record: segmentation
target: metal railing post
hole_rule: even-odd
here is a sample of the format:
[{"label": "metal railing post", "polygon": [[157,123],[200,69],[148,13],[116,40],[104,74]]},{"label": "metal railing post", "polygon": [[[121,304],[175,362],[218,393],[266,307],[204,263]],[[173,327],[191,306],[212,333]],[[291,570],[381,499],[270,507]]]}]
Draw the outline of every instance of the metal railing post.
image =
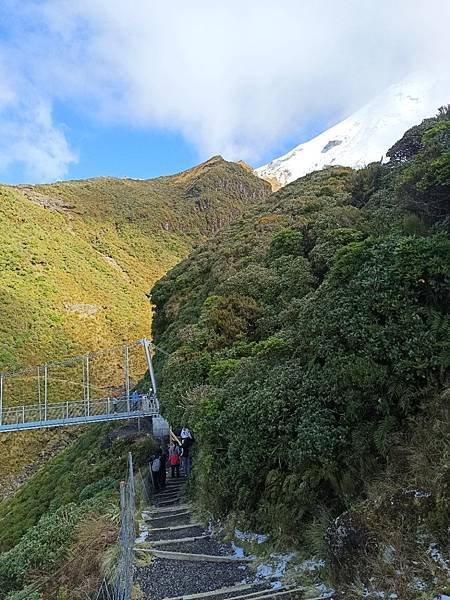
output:
[{"label": "metal railing post", "polygon": [[47,421],[48,407],[48,367],[47,362],[44,366],[44,421]]},{"label": "metal railing post", "polygon": [[0,375],[0,427],[3,423],[3,394],[4,376],[2,372]]},{"label": "metal railing post", "polygon": [[154,372],[151,354],[151,349],[152,343],[148,339],[144,338],[142,341],[144,348],[148,367],[152,386],[153,395],[156,396],[157,392],[156,384],[156,380]]},{"label": "metal railing post", "polygon": [[129,350],[128,346],[125,346],[125,386],[126,393],[127,411],[129,413],[131,412],[130,401],[130,389],[129,366]]},{"label": "metal railing post", "polygon": [[85,361],[85,372],[86,394],[86,400],[87,404],[86,411],[86,416],[90,416],[90,382],[89,361],[89,355],[87,355]]},{"label": "metal railing post", "polygon": [[42,418],[42,414],[41,399],[41,392],[40,373],[40,368],[41,367],[37,366],[37,383],[38,397],[39,415],[39,419],[41,422]]},{"label": "metal railing post", "polygon": [[134,478],[133,467],[133,463],[132,454],[130,451],[128,455],[128,460],[129,478],[131,489],[134,497],[135,489]]}]

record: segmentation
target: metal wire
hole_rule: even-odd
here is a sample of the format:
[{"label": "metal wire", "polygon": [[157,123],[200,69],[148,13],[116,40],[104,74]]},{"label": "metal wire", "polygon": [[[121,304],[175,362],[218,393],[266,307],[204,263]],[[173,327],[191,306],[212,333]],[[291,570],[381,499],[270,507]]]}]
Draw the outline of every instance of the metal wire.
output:
[{"label": "metal wire", "polygon": [[113,588],[114,592],[113,596],[114,600],[131,600],[133,583],[133,556],[135,540],[135,521],[136,499],[135,483],[134,479],[132,455],[129,452],[128,463],[128,478],[126,482],[121,482],[120,492],[121,510],[121,526],[119,538],[119,558],[115,575]]},{"label": "metal wire", "polygon": [[121,482],[120,489],[121,524],[118,543],[119,547],[118,560],[108,577],[104,577],[95,596],[95,600],[131,600],[132,596],[133,580],[133,558],[135,539],[136,536],[135,527],[136,495],[132,456],[130,452],[128,455],[128,475],[126,481]]},{"label": "metal wire", "polygon": [[[48,368],[56,366],[68,366],[86,358],[88,355],[90,359],[114,351],[123,350],[128,347],[129,348],[142,345],[143,341],[142,339],[125,344],[113,346],[88,353],[74,356],[59,360],[48,361],[46,364]],[[9,377],[28,374],[34,374],[39,366],[44,368],[45,364],[41,364],[17,370],[5,371],[0,373],[5,377]],[[161,348],[160,351],[166,353]]]}]

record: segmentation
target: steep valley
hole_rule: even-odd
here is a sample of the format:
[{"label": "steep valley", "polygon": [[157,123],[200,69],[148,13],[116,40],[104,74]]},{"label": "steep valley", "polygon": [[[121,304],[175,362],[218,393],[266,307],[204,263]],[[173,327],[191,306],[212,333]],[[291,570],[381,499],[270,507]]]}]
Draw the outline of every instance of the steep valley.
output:
[{"label": "steep valley", "polygon": [[[109,347],[149,335],[151,311],[146,295],[157,280],[189,253],[192,247],[217,231],[251,204],[257,203],[269,193],[270,187],[239,165],[214,157],[205,163],[177,175],[148,180],[102,178],[83,181],[70,181],[47,185],[0,186],[0,370],[5,371],[40,364],[49,360]],[[30,465],[58,447],[61,433],[48,432],[5,435],[1,438],[0,495],[9,493],[16,476],[23,477]]]},{"label": "steep valley", "polygon": [[[197,518],[220,524],[221,531],[260,532],[262,561],[277,551],[293,567],[286,576],[310,598],[332,589],[344,600],[385,597],[400,600],[442,600],[448,592],[449,462],[450,455],[448,406],[450,274],[449,211],[450,185],[450,106],[409,130],[389,151],[388,164],[374,163],[358,171],[345,167],[332,167],[308,174],[273,193],[245,167],[216,158],[177,176],[147,181],[105,179],[2,189],[2,247],[4,300],[2,368],[10,368],[146,335],[149,321],[148,291],[153,305],[152,336],[168,352],[155,354],[159,400],[172,425],[187,425],[196,436],[189,490]],[[40,470],[0,503],[0,598],[78,600],[95,593],[117,538],[118,482],[126,477],[128,450],[133,452],[136,466],[144,468],[155,446],[151,437],[138,433],[128,439],[111,439],[113,425],[97,425],[80,432],[11,436],[0,441],[9,473],[3,473],[3,484],[38,458]]]}]

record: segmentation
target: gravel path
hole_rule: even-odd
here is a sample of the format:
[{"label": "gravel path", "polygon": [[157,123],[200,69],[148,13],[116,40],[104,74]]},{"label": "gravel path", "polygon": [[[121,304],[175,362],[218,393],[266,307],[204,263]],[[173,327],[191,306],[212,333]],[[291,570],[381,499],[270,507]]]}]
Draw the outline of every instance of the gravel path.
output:
[{"label": "gravel path", "polygon": [[152,519],[146,522],[149,523],[150,527],[155,528],[161,528],[182,525],[186,525],[191,523],[191,514],[186,514],[188,515],[183,515],[171,517],[170,516],[162,518]]},{"label": "gravel path", "polygon": [[[176,596],[208,592],[245,583],[251,583],[253,587],[242,592],[242,594],[266,589],[268,585],[255,583],[255,575],[246,563],[234,562],[182,561],[153,556],[150,565],[135,568],[134,580],[139,586],[146,600],[159,600]],[[164,531],[153,531],[157,528],[172,527],[192,523],[191,513],[179,516],[171,514],[157,513],[158,505],[162,508],[163,496],[154,495],[152,505],[148,511],[143,512],[144,517],[156,508],[156,515],[162,518],[145,520],[149,530],[148,542],[161,541],[203,536],[207,533],[203,527],[194,525],[180,529],[168,529]],[[202,539],[155,546],[155,550],[219,556],[234,555],[231,545],[206,536]],[[241,592],[216,595],[212,600],[225,600],[241,594]],[[182,504],[186,502],[184,486],[177,491],[178,495],[176,502]]]},{"label": "gravel path", "polygon": [[[220,556],[233,555],[232,546],[219,543],[218,541],[207,537],[206,538],[199,540],[158,545],[157,549],[170,551],[179,552]],[[180,535],[179,538],[184,537]]]},{"label": "gravel path", "polygon": [[136,569],[135,580],[139,583],[143,593],[152,600],[160,600],[169,597],[204,592],[249,581],[251,577],[250,573],[245,565],[222,563],[205,563],[194,561],[180,561],[154,558],[150,566]]}]

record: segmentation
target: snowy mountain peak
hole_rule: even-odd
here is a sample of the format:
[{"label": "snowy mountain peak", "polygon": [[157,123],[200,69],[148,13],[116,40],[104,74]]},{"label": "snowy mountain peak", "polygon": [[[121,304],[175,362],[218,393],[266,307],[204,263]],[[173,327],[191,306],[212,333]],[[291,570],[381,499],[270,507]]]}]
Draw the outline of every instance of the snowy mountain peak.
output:
[{"label": "snowy mountain peak", "polygon": [[296,147],[288,153],[257,169],[256,174],[262,178],[272,181],[276,181],[283,186],[313,171],[336,165],[360,168],[372,162],[382,160],[388,150],[403,134],[409,128],[421,122],[424,118],[434,116],[439,106],[450,103],[450,81],[439,81],[423,74],[416,74],[399,83],[392,85],[352,115],[314,138]]}]

